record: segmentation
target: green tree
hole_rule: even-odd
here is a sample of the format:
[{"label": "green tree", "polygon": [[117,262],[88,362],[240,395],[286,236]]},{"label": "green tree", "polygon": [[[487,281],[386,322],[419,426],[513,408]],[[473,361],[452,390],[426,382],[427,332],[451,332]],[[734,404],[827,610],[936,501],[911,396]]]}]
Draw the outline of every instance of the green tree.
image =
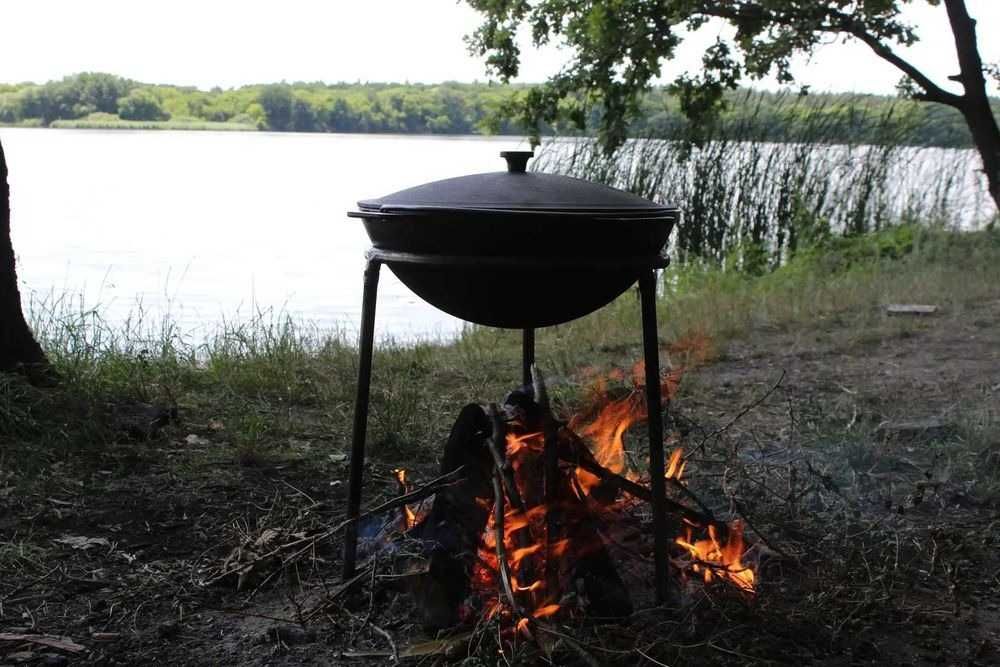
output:
[{"label": "green tree", "polygon": [[283,84],[276,84],[263,87],[258,96],[258,101],[265,113],[269,130],[282,131],[290,129],[292,114],[293,96],[290,86]]},{"label": "green tree", "polygon": [[127,120],[146,121],[160,121],[169,119],[170,115],[163,109],[160,101],[156,94],[147,89],[139,88],[132,91],[127,95],[119,100],[117,110],[120,117]]},{"label": "green tree", "polygon": [[20,120],[20,106],[17,94],[13,92],[0,92],[0,123],[15,123]]},{"label": "green tree", "polygon": [[115,113],[118,109],[119,98],[128,94],[135,86],[135,82],[118,76],[104,73],[81,73],[63,79],[65,91],[75,104],[87,109],[87,113],[94,112]]},{"label": "green tree", "polygon": [[684,114],[703,123],[718,114],[725,90],[735,88],[744,77],[760,78],[773,73],[784,84],[794,81],[789,65],[794,54],[809,53],[830,35],[847,36],[866,44],[876,56],[893,65],[902,73],[901,90],[915,99],[953,107],[962,114],[981,158],[992,197],[1000,209],[1000,131],[986,92],[986,74],[996,72],[995,66],[985,67],[978,52],[975,20],[969,16],[964,0],[925,0],[932,5],[943,5],[953,35],[959,73],[951,77],[965,88],[961,96],[945,90],[897,52],[895,45],[913,45],[919,38],[902,14],[916,0],[592,0],[583,3],[564,0],[465,0],[484,15],[483,23],[469,38],[470,48],[484,58],[489,69],[506,81],[517,75],[521,56],[515,38],[520,26],[529,27],[536,46],[556,38],[565,41],[574,56],[569,66],[540,87],[534,88],[503,109],[537,132],[540,125],[566,118],[582,128],[589,108],[599,101],[603,107],[599,136],[608,151],[624,142],[629,121],[639,113],[641,94],[660,73],[663,62],[672,59],[687,29],[696,29],[712,19],[721,19],[736,29],[734,39],[720,38],[704,52],[702,72],[694,76],[681,75],[672,83]]},{"label": "green tree", "polygon": [[291,115],[291,123],[292,129],[298,132],[311,132],[317,130],[317,118],[312,106],[309,101],[300,97],[296,96],[292,102]]}]

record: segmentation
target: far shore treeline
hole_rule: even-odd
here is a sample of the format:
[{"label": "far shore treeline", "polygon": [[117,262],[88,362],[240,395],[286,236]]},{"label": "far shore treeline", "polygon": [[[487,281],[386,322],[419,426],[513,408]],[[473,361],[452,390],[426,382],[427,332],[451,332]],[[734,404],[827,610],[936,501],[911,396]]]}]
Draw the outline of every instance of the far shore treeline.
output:
[{"label": "far shore treeline", "polygon": [[[438,134],[525,134],[523,129],[510,122],[498,120],[498,111],[514,96],[525,94],[529,86],[479,83],[404,84],[388,83],[278,83],[205,91],[190,87],[146,84],[105,73],[81,73],[46,83],[0,84],[0,124],[35,127],[80,128],[256,130],[310,132]],[[745,90],[730,93],[727,108],[720,120],[721,134],[753,122],[758,138],[782,142],[798,124],[816,121],[817,113],[837,122],[841,135],[827,139],[847,143],[897,143],[923,146],[968,147],[972,145],[964,120],[955,109],[891,97],[853,94],[814,94],[770,93]],[[689,129],[676,101],[665,88],[656,88],[645,95],[641,118],[630,127],[632,136],[682,136]],[[893,118],[893,137],[883,136],[887,118]],[[595,126],[601,110],[593,110],[590,126]],[[565,134],[575,134],[570,128],[547,128]],[[1000,114],[1000,102],[994,104]]]}]

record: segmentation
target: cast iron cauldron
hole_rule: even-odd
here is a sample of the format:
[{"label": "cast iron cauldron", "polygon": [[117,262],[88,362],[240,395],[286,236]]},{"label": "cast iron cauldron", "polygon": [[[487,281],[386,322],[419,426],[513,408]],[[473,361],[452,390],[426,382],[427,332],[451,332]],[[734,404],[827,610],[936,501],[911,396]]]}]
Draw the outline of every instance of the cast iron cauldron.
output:
[{"label": "cast iron cauldron", "polygon": [[362,219],[371,241],[378,250],[425,256],[425,264],[386,260],[394,274],[416,294],[447,313],[475,323],[506,328],[546,327],[581,317],[612,301],[639,278],[636,259],[658,257],[679,214],[674,206],[662,206],[629,193],[587,181],[563,176],[527,172],[526,165],[533,152],[512,151],[500,153],[508,162],[508,171],[471,175],[432,182],[378,198],[358,202],[359,210],[347,214]]}]

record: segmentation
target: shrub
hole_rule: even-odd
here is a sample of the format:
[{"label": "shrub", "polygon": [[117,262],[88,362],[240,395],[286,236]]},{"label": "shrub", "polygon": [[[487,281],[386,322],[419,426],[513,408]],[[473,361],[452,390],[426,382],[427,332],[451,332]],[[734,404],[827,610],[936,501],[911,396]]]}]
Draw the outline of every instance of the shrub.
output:
[{"label": "shrub", "polygon": [[127,120],[150,121],[162,121],[170,118],[170,114],[164,111],[159,100],[155,94],[146,89],[135,89],[118,101],[118,113],[121,118]]}]

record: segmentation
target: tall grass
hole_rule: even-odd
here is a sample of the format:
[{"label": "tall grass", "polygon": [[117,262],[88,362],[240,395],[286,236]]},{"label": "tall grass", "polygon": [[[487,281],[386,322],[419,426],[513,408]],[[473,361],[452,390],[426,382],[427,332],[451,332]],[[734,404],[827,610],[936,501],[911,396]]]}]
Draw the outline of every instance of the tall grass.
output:
[{"label": "tall grass", "polygon": [[741,101],[752,110],[738,115],[735,121],[721,121],[709,128],[675,128],[670,134],[631,140],[608,156],[589,139],[557,141],[540,156],[536,169],[607,183],[656,201],[679,205],[683,215],[672,248],[681,261],[705,260],[754,272],[775,268],[798,249],[834,235],[857,235],[912,221],[954,228],[980,227],[994,212],[983,183],[979,183],[975,153],[967,150],[917,148],[905,146],[913,122],[891,106],[884,107],[869,135],[877,139],[872,144],[835,144],[836,138],[851,135],[845,130],[861,113],[830,113],[821,105],[806,105],[789,96],[782,101],[788,115],[800,118],[778,142],[773,127],[757,120],[762,97],[748,94]]},{"label": "tall grass", "polygon": [[233,122],[219,122],[196,119],[186,120],[146,121],[137,121],[120,119],[116,117],[95,119],[91,118],[56,120],[50,123],[48,127],[63,129],[117,129],[140,130],[173,130],[196,131],[258,131],[257,127],[253,124]]},{"label": "tall grass", "polygon": [[[136,310],[124,325],[101,317],[101,307],[84,306],[79,300],[55,299],[32,307],[34,329],[62,381],[52,388],[36,388],[17,376],[0,374],[0,465],[41,470],[63,454],[122,451],[121,465],[133,465],[135,451],[120,423],[139,403],[178,407],[183,433],[207,433],[219,446],[210,455],[245,463],[288,454],[291,443],[313,442],[315,456],[342,450],[349,441],[358,358],[351,332],[321,330],[282,313],[266,311],[221,323],[211,334],[188,335],[168,316]],[[668,270],[658,305],[661,338],[666,344],[697,332],[713,339],[724,353],[728,340],[781,330],[798,330],[806,343],[820,331],[871,338],[887,327],[920,327],[921,322],[890,322],[880,304],[902,302],[939,304],[945,317],[961,318],[966,310],[995,297],[1000,278],[1000,229],[961,234],[911,225],[843,239],[801,252],[777,269],[760,277],[699,262],[675,265]],[[520,366],[520,332],[469,326],[458,339],[442,345],[384,343],[377,348],[373,371],[369,439],[372,455],[398,459],[433,461],[457,411],[465,402],[497,400],[516,384]],[[538,331],[537,359],[546,371],[554,401],[566,405],[577,400],[585,368],[627,367],[641,357],[639,303],[631,290],[607,307],[570,323]],[[222,432],[209,429],[211,423],[224,424]]]}]

